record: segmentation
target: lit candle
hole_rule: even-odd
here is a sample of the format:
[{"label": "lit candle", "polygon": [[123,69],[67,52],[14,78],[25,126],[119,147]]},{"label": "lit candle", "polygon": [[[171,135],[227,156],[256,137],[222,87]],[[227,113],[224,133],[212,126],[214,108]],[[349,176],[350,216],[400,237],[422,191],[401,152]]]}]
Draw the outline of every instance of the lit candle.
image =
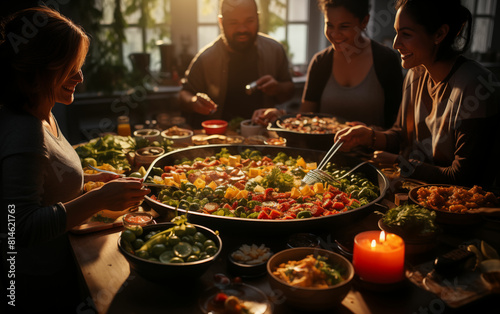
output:
[{"label": "lit candle", "polygon": [[354,241],[353,264],[356,274],[364,281],[375,283],[395,283],[401,281],[404,277],[404,242],[400,236],[394,234],[376,231],[368,231],[356,235]]}]

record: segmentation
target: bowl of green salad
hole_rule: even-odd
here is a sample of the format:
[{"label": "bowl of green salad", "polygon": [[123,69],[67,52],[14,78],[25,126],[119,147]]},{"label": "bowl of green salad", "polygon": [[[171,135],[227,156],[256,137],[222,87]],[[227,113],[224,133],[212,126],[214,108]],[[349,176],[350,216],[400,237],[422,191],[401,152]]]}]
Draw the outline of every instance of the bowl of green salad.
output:
[{"label": "bowl of green salad", "polygon": [[436,244],[436,240],[439,230],[435,223],[436,213],[419,205],[411,204],[403,204],[390,209],[385,213],[379,213],[384,216],[378,221],[378,225],[381,230],[401,236],[405,242],[405,249],[408,254],[416,254],[428,251],[434,248]]}]

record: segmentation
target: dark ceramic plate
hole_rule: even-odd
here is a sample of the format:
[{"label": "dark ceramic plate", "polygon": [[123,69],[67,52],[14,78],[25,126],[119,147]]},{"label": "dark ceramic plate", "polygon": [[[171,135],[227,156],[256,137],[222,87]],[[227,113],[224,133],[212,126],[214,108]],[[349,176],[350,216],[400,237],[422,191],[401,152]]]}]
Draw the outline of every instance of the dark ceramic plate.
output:
[{"label": "dark ceramic plate", "polygon": [[[268,131],[274,131],[281,137],[286,138],[288,147],[296,147],[312,149],[327,150],[334,144],[335,133],[322,134],[318,134],[299,132],[287,129],[282,126],[285,119],[296,117],[295,113],[288,115],[284,115],[268,126]],[[319,113],[303,113],[301,116],[325,118],[335,118],[332,115]],[[337,118],[338,123],[344,123],[344,119]]]},{"label": "dark ceramic plate", "polygon": [[[421,188],[427,188],[435,186],[440,187],[450,187],[455,185],[441,184],[426,184],[413,187],[409,192],[409,197],[412,202],[420,205],[428,209],[436,212],[436,221],[437,223],[457,225],[466,225],[478,223],[482,220],[481,215],[477,213],[472,213],[468,212],[464,213],[458,213],[442,210],[436,210],[429,207],[424,204],[420,204],[418,201],[418,196],[417,191]],[[455,186],[461,188],[469,189],[470,188],[459,186]]]}]

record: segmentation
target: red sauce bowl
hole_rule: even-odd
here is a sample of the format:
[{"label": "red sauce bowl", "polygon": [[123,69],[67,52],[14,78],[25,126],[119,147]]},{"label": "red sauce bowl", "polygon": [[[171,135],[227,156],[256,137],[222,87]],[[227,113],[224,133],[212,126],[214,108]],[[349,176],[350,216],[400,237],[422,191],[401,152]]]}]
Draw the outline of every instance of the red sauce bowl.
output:
[{"label": "red sauce bowl", "polygon": [[228,122],[223,120],[208,120],[201,123],[207,135],[208,134],[225,134],[228,124]]},{"label": "red sauce bowl", "polygon": [[125,215],[124,215],[123,219],[123,223],[126,228],[134,227],[136,226],[140,226],[142,227],[147,225],[154,224],[154,220],[152,215],[148,213],[144,212],[133,212]]}]

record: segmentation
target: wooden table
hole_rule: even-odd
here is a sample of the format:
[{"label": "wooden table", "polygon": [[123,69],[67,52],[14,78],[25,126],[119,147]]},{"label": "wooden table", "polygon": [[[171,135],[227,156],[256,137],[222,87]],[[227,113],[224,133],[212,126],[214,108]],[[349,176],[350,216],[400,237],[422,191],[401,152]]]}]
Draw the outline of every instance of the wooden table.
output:
[{"label": "wooden table", "polygon": [[[201,313],[198,304],[199,295],[211,286],[214,273],[227,273],[225,261],[228,249],[238,243],[243,243],[245,237],[221,234],[224,243],[223,250],[215,264],[198,280],[183,283],[173,282],[155,283],[142,278],[129,268],[129,264],[118,250],[117,243],[121,228],[117,228],[98,232],[81,235],[70,235],[70,240],[89,293],[87,300],[79,309],[85,313],[121,313]],[[457,309],[452,309],[445,306],[444,302],[431,293],[417,287],[408,281],[404,281],[397,289],[382,291],[378,288],[374,290],[355,281],[349,294],[338,307],[325,313],[468,313],[472,312],[491,313],[499,305],[492,295]],[[442,239],[447,242],[467,240],[471,237],[485,238],[498,248],[500,237],[499,224],[485,225],[475,228],[464,228],[464,231]],[[273,313],[300,313],[287,306],[271,288],[265,276],[250,280],[245,279],[244,283],[257,287],[267,295],[273,304],[274,309]],[[375,214],[371,214],[354,226],[349,226],[344,231],[336,230],[333,235],[338,236],[347,232],[352,235],[364,230],[377,230],[376,221],[381,217]],[[278,243],[286,239],[286,235],[274,239]],[[258,243],[258,238],[252,243]]]}]

